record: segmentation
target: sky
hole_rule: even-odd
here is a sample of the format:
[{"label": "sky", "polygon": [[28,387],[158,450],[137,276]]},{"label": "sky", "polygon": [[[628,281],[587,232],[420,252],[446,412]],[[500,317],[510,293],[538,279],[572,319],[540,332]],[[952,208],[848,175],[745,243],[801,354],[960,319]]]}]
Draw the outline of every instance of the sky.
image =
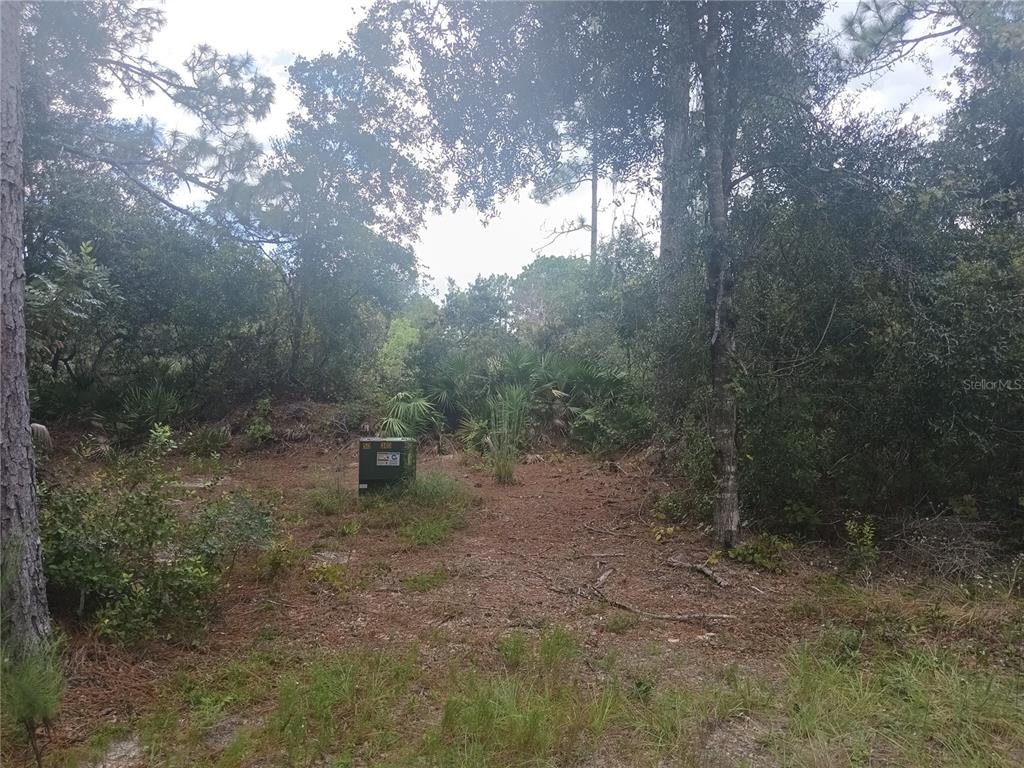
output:
[{"label": "sky", "polygon": [[[297,104],[287,87],[287,68],[296,56],[310,57],[337,50],[365,12],[368,2],[291,0],[167,0],[162,5],[167,21],[148,51],[153,59],[170,66],[179,66],[197,44],[207,44],[225,53],[251,53],[261,71],[273,77],[277,84],[275,103],[270,115],[251,129],[262,142],[285,133],[287,118]],[[589,253],[589,232],[579,231],[561,237],[544,249],[554,231],[573,219],[589,215],[590,194],[587,186],[545,205],[534,201],[525,193],[499,206],[496,216],[485,222],[473,208],[448,211],[429,216],[414,248],[422,270],[442,292],[449,278],[464,286],[477,276],[498,273],[516,274],[540,252],[551,256]],[[942,106],[926,88],[941,85],[953,62],[938,44],[930,49],[935,69],[930,77],[917,64],[903,64],[875,81],[859,86],[856,101],[861,110],[888,109],[913,99],[911,111],[926,117],[936,116]],[[143,100],[116,100],[115,111],[119,117],[153,116],[167,129],[192,129],[194,124],[164,98],[156,96]],[[826,21],[833,26],[855,6],[855,2],[839,2]],[[655,201],[641,201],[636,208],[638,218],[654,217]],[[611,208],[612,186],[603,182],[598,192],[603,209]],[[611,214],[599,216],[599,235],[606,236],[611,223]]]}]

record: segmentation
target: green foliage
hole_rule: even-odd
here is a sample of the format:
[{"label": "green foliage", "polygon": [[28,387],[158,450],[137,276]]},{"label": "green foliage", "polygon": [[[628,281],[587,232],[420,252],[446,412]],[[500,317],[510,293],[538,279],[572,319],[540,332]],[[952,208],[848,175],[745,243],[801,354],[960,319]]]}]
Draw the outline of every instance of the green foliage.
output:
[{"label": "green foliage", "polygon": [[867,659],[850,650],[850,644],[823,642],[804,646],[792,657],[784,697],[789,722],[776,747],[785,762],[863,764],[879,753],[890,754],[902,766],[1012,765],[1006,746],[1024,744],[1024,731],[1018,715],[1022,703],[1020,690],[989,671],[974,669],[957,659],[940,652],[913,651],[906,654],[882,654]]},{"label": "green foliage", "polygon": [[[5,608],[0,616],[0,713],[6,734],[8,724],[13,724],[24,730],[38,766],[42,766],[42,754],[34,733],[38,726],[45,725],[48,729],[56,715],[65,689],[65,681],[61,654],[62,642],[59,638],[47,637],[30,646],[26,638],[16,635]],[[14,570],[20,562],[20,544],[8,537],[0,551],[0,594],[10,595],[11,580],[18,577]]]},{"label": "green foliage", "polygon": [[342,486],[340,480],[320,486],[312,490],[308,497],[309,507],[318,514],[329,516],[349,513],[357,505],[357,498],[355,492],[348,488]]},{"label": "green foliage", "polygon": [[443,568],[437,568],[435,570],[406,577],[401,580],[403,587],[407,590],[413,592],[426,592],[441,586],[448,581],[449,577],[448,572]]},{"label": "green foliage", "polygon": [[434,472],[419,473],[414,481],[359,497],[359,506],[362,511],[362,522],[369,527],[382,527],[397,528],[399,535],[411,544],[418,546],[427,546],[443,542],[455,531],[466,526],[465,513],[473,502],[472,497],[458,481],[445,474]]},{"label": "green foliage", "polygon": [[393,719],[393,710],[399,703],[399,699],[415,676],[414,658],[377,653],[371,654],[330,657],[311,662],[307,667],[285,677],[279,685],[276,704],[267,722],[266,732],[283,747],[291,763],[308,763],[329,753],[350,755],[358,745],[367,745],[370,754],[375,754],[397,742],[400,738]]},{"label": "green foliage", "polygon": [[461,515],[442,512],[414,517],[401,525],[398,531],[400,536],[411,544],[418,546],[427,546],[443,542],[456,530],[463,528],[466,523]]},{"label": "green foliage", "polygon": [[346,594],[358,585],[358,579],[354,578],[347,567],[340,563],[319,562],[312,565],[308,570],[309,576],[314,584],[326,585],[337,594],[342,595]]},{"label": "green foliage", "polygon": [[257,448],[271,441],[274,437],[273,429],[270,423],[271,409],[271,402],[269,398],[260,398],[253,408],[252,414],[245,428],[244,433],[251,446]]},{"label": "green foliage", "polygon": [[399,392],[387,403],[387,415],[381,420],[378,432],[384,436],[397,437],[420,437],[430,432],[438,432],[440,425],[440,415],[432,403],[422,396],[405,392]]},{"label": "green foliage", "polygon": [[273,527],[267,508],[240,494],[197,503],[184,521],[170,502],[169,476],[162,474],[155,464],[173,445],[169,431],[157,426],[145,448],[121,460],[93,485],[45,486],[41,488],[41,526],[47,579],[50,587],[93,618],[99,632],[123,641],[141,640],[168,626],[195,624],[203,618],[222,569],[231,566],[240,550],[266,546]]},{"label": "green foliage", "polygon": [[219,426],[202,426],[188,433],[182,445],[183,449],[191,456],[204,459],[209,458],[218,458],[230,447],[230,432],[227,427]]},{"label": "green foliage", "polygon": [[509,385],[492,399],[489,404],[491,427],[489,437],[491,444],[490,459],[496,479],[499,484],[510,484],[514,482],[514,475],[524,440],[527,424],[528,395],[525,389],[520,386]]},{"label": "green foliage", "polygon": [[311,554],[308,549],[297,547],[289,540],[276,542],[261,554],[257,562],[257,571],[260,581],[267,583],[272,583],[292,569],[305,562],[310,558]]},{"label": "green foliage", "polygon": [[612,614],[603,624],[603,630],[616,634],[624,634],[638,626],[640,623],[640,618],[634,614],[622,611]]},{"label": "green foliage", "polygon": [[65,682],[59,644],[52,640],[46,641],[42,646],[28,651],[15,647],[19,644],[5,632],[2,661],[0,668],[2,679],[0,686],[0,712],[7,723],[15,723],[24,729],[38,766],[43,766],[42,753],[35,735],[36,727],[43,725],[49,728],[56,715],[65,690]]},{"label": "green foliage", "polygon": [[125,425],[133,433],[145,433],[158,424],[169,425],[176,421],[187,410],[180,394],[160,381],[155,381],[144,387],[133,386],[129,388],[122,402],[122,413]]},{"label": "green foliage", "polygon": [[792,542],[779,536],[768,534],[759,534],[745,543],[728,550],[729,557],[737,561],[749,564],[773,573],[781,573],[785,571],[785,553],[792,548]]},{"label": "green foliage", "polygon": [[843,522],[846,536],[846,566],[850,571],[869,575],[878,562],[879,552],[875,537],[875,526],[871,520],[851,518]]}]

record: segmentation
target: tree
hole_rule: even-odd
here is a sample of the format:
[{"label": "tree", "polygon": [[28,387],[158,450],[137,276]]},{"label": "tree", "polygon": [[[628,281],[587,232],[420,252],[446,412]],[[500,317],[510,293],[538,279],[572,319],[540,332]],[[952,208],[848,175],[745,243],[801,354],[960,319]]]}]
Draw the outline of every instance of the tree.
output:
[{"label": "tree", "polygon": [[34,653],[45,645],[50,635],[50,623],[42,562],[35,480],[35,461],[30,427],[24,306],[26,278],[23,260],[24,183],[23,178],[23,119],[19,33],[23,9],[21,3],[7,2],[0,5],[2,37],[0,71],[0,97],[2,101],[2,180],[0,184],[0,229],[2,233],[0,284],[2,311],[2,339],[0,343],[0,421],[0,464],[2,468],[0,514],[1,567],[10,574],[4,581],[6,589],[3,599],[3,621],[8,622],[19,653]]},{"label": "tree", "polygon": [[[744,133],[744,125],[775,100],[800,101],[814,84],[807,55],[823,4],[699,3],[689,4],[639,3],[512,4],[448,3],[379,4],[364,24],[395,30],[407,43],[431,117],[429,138],[443,149],[443,168],[456,174],[455,196],[471,198],[484,210],[501,197],[539,179],[543,181],[569,160],[596,158],[613,173],[638,176],[662,167],[662,259],[664,274],[677,281],[668,291],[678,294],[684,247],[690,247],[688,207],[695,198],[706,208],[708,223],[705,265],[709,373],[714,399],[711,421],[717,479],[716,536],[724,547],[736,542],[739,531],[736,395],[732,366],[736,321],[732,298],[736,282],[735,247],[730,228],[730,198],[740,180],[759,174],[756,164],[776,136],[770,132],[764,140]],[[700,83],[699,102],[690,95],[691,62],[695,63]],[[703,157],[703,194],[698,196],[691,181]],[[701,121],[701,141],[690,129],[691,118]],[[678,298],[667,297],[666,306],[678,305]]]}]

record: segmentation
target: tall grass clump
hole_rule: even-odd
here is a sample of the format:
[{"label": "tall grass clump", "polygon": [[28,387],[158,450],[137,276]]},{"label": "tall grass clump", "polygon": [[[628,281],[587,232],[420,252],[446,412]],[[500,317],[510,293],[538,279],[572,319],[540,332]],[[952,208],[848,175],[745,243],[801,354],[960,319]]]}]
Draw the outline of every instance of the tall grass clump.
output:
[{"label": "tall grass clump", "polygon": [[528,392],[522,386],[512,385],[502,389],[489,403],[491,426],[491,461],[495,477],[499,484],[512,484],[515,480],[514,474],[527,426],[527,417],[530,400]]}]

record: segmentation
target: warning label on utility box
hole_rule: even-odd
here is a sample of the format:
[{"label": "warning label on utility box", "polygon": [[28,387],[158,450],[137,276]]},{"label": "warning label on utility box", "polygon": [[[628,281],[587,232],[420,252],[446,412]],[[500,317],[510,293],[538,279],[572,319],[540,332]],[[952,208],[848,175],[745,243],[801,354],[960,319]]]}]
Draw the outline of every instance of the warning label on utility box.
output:
[{"label": "warning label on utility box", "polygon": [[378,452],[376,455],[376,466],[382,466],[395,467],[400,466],[400,458],[401,454],[398,452]]}]

